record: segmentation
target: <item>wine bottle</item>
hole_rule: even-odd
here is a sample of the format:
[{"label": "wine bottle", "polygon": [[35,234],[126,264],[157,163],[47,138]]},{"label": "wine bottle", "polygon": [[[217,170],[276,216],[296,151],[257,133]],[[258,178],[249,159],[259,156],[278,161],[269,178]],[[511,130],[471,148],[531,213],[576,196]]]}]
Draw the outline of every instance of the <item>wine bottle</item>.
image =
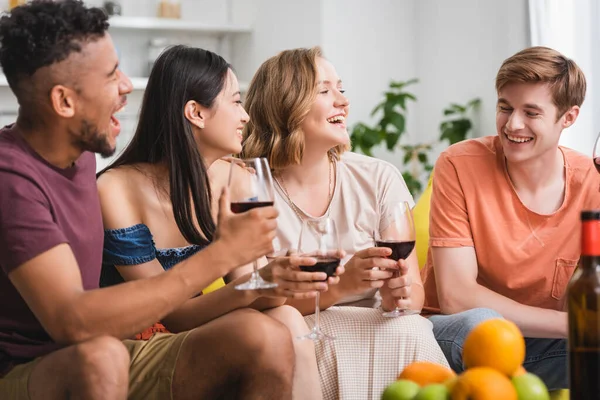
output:
[{"label": "wine bottle", "polygon": [[567,296],[569,332],[568,342],[569,352],[569,362],[570,398],[574,400],[596,400],[600,398],[600,210],[581,212],[582,231],[581,242],[581,253],[579,265],[569,284]]}]

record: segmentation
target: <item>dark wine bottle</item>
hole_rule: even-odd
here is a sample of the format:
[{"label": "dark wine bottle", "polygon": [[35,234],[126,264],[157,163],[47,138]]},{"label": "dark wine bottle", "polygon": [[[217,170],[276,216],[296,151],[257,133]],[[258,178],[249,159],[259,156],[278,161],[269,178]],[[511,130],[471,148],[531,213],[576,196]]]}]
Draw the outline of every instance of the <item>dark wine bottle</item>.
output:
[{"label": "dark wine bottle", "polygon": [[569,284],[567,298],[568,310],[569,332],[568,344],[569,348],[569,364],[570,398],[577,400],[597,400],[600,395],[600,210],[584,211],[581,214],[582,230],[580,263]]}]

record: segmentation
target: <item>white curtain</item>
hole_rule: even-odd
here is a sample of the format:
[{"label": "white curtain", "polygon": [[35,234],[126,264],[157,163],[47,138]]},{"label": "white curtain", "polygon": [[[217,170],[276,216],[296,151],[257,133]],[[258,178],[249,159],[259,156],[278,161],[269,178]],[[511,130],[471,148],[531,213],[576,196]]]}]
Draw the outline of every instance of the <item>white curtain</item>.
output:
[{"label": "white curtain", "polygon": [[529,9],[531,44],[554,48],[575,61],[585,73],[587,84],[586,98],[577,121],[572,127],[564,131],[561,140],[561,144],[579,151],[591,156],[592,148],[597,135],[600,131],[600,5],[598,0],[529,0]]}]

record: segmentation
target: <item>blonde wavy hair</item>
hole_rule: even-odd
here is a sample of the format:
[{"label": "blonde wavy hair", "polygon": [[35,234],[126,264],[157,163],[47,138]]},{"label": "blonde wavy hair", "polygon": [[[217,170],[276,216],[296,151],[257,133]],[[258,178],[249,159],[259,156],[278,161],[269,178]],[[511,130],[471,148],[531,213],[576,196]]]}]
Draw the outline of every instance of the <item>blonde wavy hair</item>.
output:
[{"label": "blonde wavy hair", "polygon": [[[244,158],[263,157],[267,158],[272,169],[279,170],[291,165],[300,164],[304,153],[304,134],[300,127],[315,101],[317,93],[317,73],[316,58],[322,56],[322,50],[318,47],[287,50],[282,52],[266,61],[259,67],[250,84],[246,96],[245,107],[251,119],[244,129],[243,151],[240,156]],[[330,155],[337,159],[349,146],[339,145],[330,150]]]},{"label": "blonde wavy hair", "polygon": [[550,89],[554,103],[558,110],[557,118],[559,118],[574,105],[581,106],[585,98],[586,90],[586,80],[582,71],[573,60],[569,59],[557,51],[547,47],[537,46],[524,49],[504,61],[498,72],[496,79],[496,89],[498,93],[506,85],[510,83],[546,83],[550,85]]}]

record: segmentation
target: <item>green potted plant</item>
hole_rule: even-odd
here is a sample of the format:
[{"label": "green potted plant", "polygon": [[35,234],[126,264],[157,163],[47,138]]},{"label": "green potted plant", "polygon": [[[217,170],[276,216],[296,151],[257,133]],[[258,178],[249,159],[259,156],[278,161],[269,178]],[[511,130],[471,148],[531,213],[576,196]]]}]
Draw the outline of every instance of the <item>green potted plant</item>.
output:
[{"label": "green potted plant", "polygon": [[387,91],[383,93],[385,97],[371,112],[372,117],[378,116],[378,120],[373,127],[361,122],[354,125],[350,136],[353,150],[372,156],[372,149],[384,143],[388,151],[393,151],[398,148],[403,151],[403,164],[405,168],[402,174],[409,189],[415,198],[419,195],[433,168],[430,162],[430,154],[432,150],[438,143],[448,141],[448,146],[467,138],[473,129],[472,114],[479,109],[480,99],[476,98],[469,101],[464,105],[453,103],[443,110],[443,119],[440,125],[440,136],[438,140],[430,143],[408,144],[401,144],[401,137],[406,131],[406,124],[407,104],[411,101],[417,101],[416,96],[405,90],[407,86],[417,83],[418,79],[412,79],[404,82],[398,81],[391,81]]}]

